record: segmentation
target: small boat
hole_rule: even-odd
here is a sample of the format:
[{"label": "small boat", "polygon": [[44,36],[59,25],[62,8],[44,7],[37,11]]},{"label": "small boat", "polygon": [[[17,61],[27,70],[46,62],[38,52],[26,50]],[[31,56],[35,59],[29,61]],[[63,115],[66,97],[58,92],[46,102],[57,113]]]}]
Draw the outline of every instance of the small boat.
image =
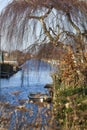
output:
[{"label": "small boat", "polygon": [[50,96],[46,94],[38,93],[34,94],[36,93],[30,93],[28,97],[30,101],[37,102],[51,102],[52,100],[51,96]]},{"label": "small boat", "polygon": [[53,84],[47,84],[43,87],[46,88],[48,90],[49,94],[51,97],[52,99],[53,95]]},{"label": "small boat", "polygon": [[46,84],[44,87],[44,88],[49,89],[53,89],[53,84]]}]

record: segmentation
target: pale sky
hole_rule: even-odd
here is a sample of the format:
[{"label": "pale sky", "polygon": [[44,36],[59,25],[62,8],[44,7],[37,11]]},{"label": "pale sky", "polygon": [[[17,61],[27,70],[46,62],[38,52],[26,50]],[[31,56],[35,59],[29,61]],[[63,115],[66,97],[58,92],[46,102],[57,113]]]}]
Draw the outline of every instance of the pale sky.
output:
[{"label": "pale sky", "polygon": [[[43,30],[41,34],[41,28],[42,27],[40,22],[37,21],[37,25],[36,36],[35,36],[31,33],[33,33],[32,29],[33,31],[32,27],[33,29],[33,22],[31,19],[29,22],[29,25],[25,32],[26,32],[24,36],[23,43],[23,49],[27,48],[28,46],[34,43],[35,43],[39,42],[38,43],[44,40],[45,35],[41,35],[44,34]],[[66,31],[69,31],[75,33],[75,31],[73,27],[72,26],[71,27],[69,23],[67,26],[66,22],[67,24],[67,19],[64,14],[62,15],[63,14],[59,15],[61,14],[58,15],[58,19],[54,19],[54,14],[55,16],[56,11],[53,9],[48,18],[46,22],[47,22],[47,27],[51,27],[51,29],[53,25],[49,23],[53,22],[54,23],[54,27],[56,32],[58,31],[57,24],[57,23],[61,25],[60,26],[62,29],[62,25]],[[0,12],[12,1],[14,0],[0,0]],[[86,23],[86,19],[84,15],[83,19],[80,20],[80,16],[77,20],[79,24],[77,25],[80,26],[81,30],[83,30],[82,23],[84,19],[84,24],[85,28],[87,28]],[[2,34],[1,43],[3,49],[4,49],[6,48],[7,50],[7,45],[4,43],[7,43],[7,41],[5,37],[6,36]],[[61,22],[61,16],[63,20],[62,24]],[[13,42],[17,43],[16,42],[16,39],[15,38]],[[78,17],[78,13],[77,11],[77,15]],[[58,20],[59,18],[60,20],[60,21]],[[87,1],[87,0],[84,0],[86,1]],[[39,37],[40,35],[40,39]]]},{"label": "pale sky", "polygon": [[2,9],[12,0],[0,0],[0,11],[1,13]]}]

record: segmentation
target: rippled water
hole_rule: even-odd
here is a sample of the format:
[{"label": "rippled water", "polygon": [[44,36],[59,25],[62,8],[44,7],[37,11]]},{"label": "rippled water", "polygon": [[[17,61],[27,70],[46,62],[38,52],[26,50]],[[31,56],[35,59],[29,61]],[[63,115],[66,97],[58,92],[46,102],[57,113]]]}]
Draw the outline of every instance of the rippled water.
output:
[{"label": "rippled water", "polygon": [[[45,62],[38,60],[33,60],[35,59],[27,61],[23,66],[22,64],[22,70],[18,72],[10,78],[8,79],[0,79],[1,87],[1,98],[0,100],[7,101],[11,103],[12,104],[17,104],[18,102],[18,100],[23,99],[28,99],[28,97],[29,93],[34,92],[34,93],[37,92],[45,93],[48,91],[43,87],[48,83],[52,84],[52,79],[50,75],[54,70],[54,68],[49,64]],[[19,91],[21,92],[17,95],[16,95],[13,93],[18,91]]]}]

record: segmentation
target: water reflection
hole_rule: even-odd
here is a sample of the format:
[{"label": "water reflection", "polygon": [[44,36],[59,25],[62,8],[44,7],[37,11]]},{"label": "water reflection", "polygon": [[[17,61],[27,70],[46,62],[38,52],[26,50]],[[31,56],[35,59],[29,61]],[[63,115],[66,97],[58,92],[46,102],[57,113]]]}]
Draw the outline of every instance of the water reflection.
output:
[{"label": "water reflection", "polygon": [[[12,105],[13,104],[17,103],[17,100],[24,99],[28,99],[28,94],[31,92],[39,92],[46,93],[46,90],[44,88],[45,84],[50,83],[52,83],[52,79],[50,75],[50,73],[54,71],[54,68],[49,64],[45,62],[38,60],[32,59],[34,60],[30,60],[28,61],[23,65],[22,66],[22,70],[17,73],[14,75],[9,79],[0,79],[1,81],[1,92],[2,98],[0,100],[3,100],[3,96],[4,98],[4,100],[9,101]],[[16,91],[20,91],[20,93],[19,94],[15,96],[16,95],[12,93]]]}]

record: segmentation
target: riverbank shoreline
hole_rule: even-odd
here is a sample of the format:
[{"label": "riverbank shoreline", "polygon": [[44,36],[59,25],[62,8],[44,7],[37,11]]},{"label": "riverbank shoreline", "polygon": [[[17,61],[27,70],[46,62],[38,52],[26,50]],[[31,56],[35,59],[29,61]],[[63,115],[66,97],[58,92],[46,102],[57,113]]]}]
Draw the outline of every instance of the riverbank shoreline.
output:
[{"label": "riverbank shoreline", "polygon": [[60,128],[54,121],[52,117],[52,108],[51,104],[46,103],[42,103],[40,102],[35,104],[31,103],[27,100],[27,102],[23,102],[25,103],[19,106],[13,106],[8,103],[9,102],[2,103],[4,102],[0,102],[0,129],[3,130],[7,130],[12,128],[13,129],[25,129],[27,130],[32,129],[37,130],[41,129],[45,129],[49,130],[48,129],[52,130],[54,129],[61,130],[58,128]]},{"label": "riverbank shoreline", "polygon": [[8,78],[15,74],[16,73],[20,70],[22,69],[18,67],[20,66],[18,66],[13,65],[6,63],[0,63],[0,78]]}]

